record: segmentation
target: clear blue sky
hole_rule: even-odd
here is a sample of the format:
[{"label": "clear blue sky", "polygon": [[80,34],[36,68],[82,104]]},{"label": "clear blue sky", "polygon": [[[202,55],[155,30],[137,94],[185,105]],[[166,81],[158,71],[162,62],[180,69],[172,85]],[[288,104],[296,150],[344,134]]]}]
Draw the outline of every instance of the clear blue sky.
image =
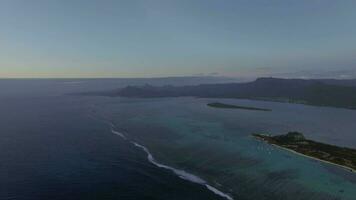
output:
[{"label": "clear blue sky", "polygon": [[307,77],[312,74],[318,76],[351,77],[355,75],[356,63],[356,1],[339,0],[262,0],[258,1],[246,0],[95,0],[0,0],[0,77],[134,77],[175,76],[205,74],[216,74],[234,76],[261,76],[278,75]]}]

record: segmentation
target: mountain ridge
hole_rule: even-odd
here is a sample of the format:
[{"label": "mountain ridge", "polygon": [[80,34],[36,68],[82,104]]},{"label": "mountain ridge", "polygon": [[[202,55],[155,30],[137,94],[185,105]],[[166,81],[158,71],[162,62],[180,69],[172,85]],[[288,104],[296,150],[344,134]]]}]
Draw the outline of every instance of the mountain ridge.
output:
[{"label": "mountain ridge", "polygon": [[348,85],[351,81],[323,79],[287,79],[267,77],[263,77],[255,80],[256,81],[241,83],[229,83],[207,84],[180,86],[173,86],[169,85],[165,86],[153,86],[149,85],[137,86],[129,86],[116,90],[102,93],[97,95],[111,96],[112,97],[118,96],[125,97],[148,98],[171,97],[182,97],[187,96],[207,98],[237,98],[261,100],[295,103],[300,103],[318,106],[326,106],[356,109],[356,86]]}]

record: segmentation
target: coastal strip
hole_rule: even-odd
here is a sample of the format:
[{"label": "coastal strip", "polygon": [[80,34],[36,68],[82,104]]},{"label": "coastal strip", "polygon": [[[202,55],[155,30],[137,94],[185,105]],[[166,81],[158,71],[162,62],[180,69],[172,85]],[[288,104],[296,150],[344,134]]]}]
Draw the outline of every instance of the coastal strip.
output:
[{"label": "coastal strip", "polygon": [[183,170],[177,169],[167,165],[162,164],[155,160],[153,156],[148,149],[148,148],[136,142],[127,139],[127,138],[124,134],[119,132],[115,130],[115,126],[110,122],[111,130],[112,133],[121,137],[122,139],[127,140],[131,143],[138,148],[142,150],[147,154],[147,158],[149,162],[160,168],[161,168],[172,171],[175,174],[182,179],[198,184],[205,186],[206,188],[215,194],[224,198],[228,200],[235,200],[231,196],[225,193],[210,185],[203,179],[193,174],[187,172]]},{"label": "coastal strip", "polygon": [[335,163],[328,161],[324,160],[311,156],[300,153],[291,149],[289,149],[285,147],[274,144],[270,144],[273,146],[280,149],[285,150],[287,151],[298,155],[301,156],[308,158],[312,160],[314,160],[324,163],[329,164],[342,168],[347,171],[354,173],[356,173],[356,170],[352,169],[352,168]]},{"label": "coastal strip", "polygon": [[244,110],[261,111],[273,111],[270,109],[262,108],[247,106],[242,106],[226,104],[218,102],[213,102],[215,103],[208,103],[207,106],[220,109],[240,109]]},{"label": "coastal strip", "polygon": [[336,146],[313,141],[305,138],[302,133],[294,132],[290,132],[285,135],[281,135],[273,136],[262,134],[253,134],[254,137],[270,144],[278,148],[288,151],[292,153],[325,163],[333,165],[344,169],[355,174],[356,170],[356,150],[354,149]]}]

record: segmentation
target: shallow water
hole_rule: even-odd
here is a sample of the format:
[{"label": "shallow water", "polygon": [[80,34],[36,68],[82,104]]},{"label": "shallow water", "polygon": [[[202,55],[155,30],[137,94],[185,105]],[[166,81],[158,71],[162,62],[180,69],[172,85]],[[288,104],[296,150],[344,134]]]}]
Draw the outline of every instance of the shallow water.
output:
[{"label": "shallow water", "polygon": [[[273,112],[266,112],[243,110],[225,110],[208,107],[205,104],[217,99],[178,98],[167,98],[165,99],[110,99],[110,107],[100,106],[101,114],[112,120],[132,139],[144,144],[148,147],[159,160],[172,166],[177,167],[198,175],[202,177],[223,191],[230,194],[236,198],[250,199],[353,199],[356,195],[356,175],[337,167],[322,163],[281,150],[256,140],[249,135],[254,132],[264,132],[279,134],[289,131],[302,131],[307,137],[317,140],[334,144],[353,147],[356,143],[356,137],[352,134],[356,127],[352,122],[356,117],[356,111],[330,108],[243,100],[220,99],[220,101],[236,104],[270,108]],[[333,130],[338,130],[337,136]]]}]

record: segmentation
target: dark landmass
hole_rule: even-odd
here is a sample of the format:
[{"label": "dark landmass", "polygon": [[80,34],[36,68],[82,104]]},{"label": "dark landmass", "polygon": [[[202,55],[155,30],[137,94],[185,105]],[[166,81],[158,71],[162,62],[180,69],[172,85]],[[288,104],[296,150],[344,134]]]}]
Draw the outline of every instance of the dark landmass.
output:
[{"label": "dark landmass", "polygon": [[285,135],[272,136],[261,134],[253,134],[254,137],[261,139],[269,143],[304,155],[310,157],[337,165],[352,171],[356,171],[356,150],[351,148],[341,147],[336,146],[313,141],[305,138],[302,133],[296,132],[290,132]]},{"label": "dark landmass", "polygon": [[320,79],[320,81],[326,84],[336,85],[345,86],[351,86],[356,87],[356,79],[340,79],[342,80],[338,79]]},{"label": "dark landmass", "polygon": [[[139,86],[130,86],[117,90],[98,93],[96,95],[131,97],[145,98],[160,97],[180,97],[189,96],[207,98],[236,98],[260,100],[308,104],[318,106],[324,106],[339,107],[351,109],[356,109],[356,86],[352,86],[354,82],[353,80],[338,80],[326,79],[316,80],[294,79],[266,78],[260,78],[252,82],[241,83],[204,84],[191,86],[153,86],[149,85]],[[96,94],[90,93],[91,96]]]},{"label": "dark landmass", "polygon": [[225,104],[224,103],[214,102],[215,103],[211,103],[207,104],[208,106],[216,108],[229,109],[241,109],[248,110],[265,111],[270,111],[272,110],[268,109],[253,107],[241,106]]}]

